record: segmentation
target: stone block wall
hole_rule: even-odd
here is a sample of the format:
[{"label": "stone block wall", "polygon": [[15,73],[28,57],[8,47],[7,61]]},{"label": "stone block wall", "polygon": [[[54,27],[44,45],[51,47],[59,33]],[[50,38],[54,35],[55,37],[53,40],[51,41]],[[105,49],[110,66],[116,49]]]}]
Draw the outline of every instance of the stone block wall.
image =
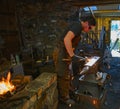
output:
[{"label": "stone block wall", "polygon": [[21,46],[25,49],[32,48],[34,53],[36,49],[37,52],[38,57],[43,57],[41,58],[48,56],[52,57],[52,53],[57,41],[62,34],[66,26],[70,21],[71,20],[76,20],[78,17],[76,13],[78,11],[77,8],[74,7],[69,4],[62,3],[60,2],[55,1],[53,2],[49,2],[45,3],[37,2],[33,3],[29,2],[30,3],[21,2],[17,3],[16,13],[17,13],[18,18],[20,26],[21,34],[21,40],[22,44]]}]

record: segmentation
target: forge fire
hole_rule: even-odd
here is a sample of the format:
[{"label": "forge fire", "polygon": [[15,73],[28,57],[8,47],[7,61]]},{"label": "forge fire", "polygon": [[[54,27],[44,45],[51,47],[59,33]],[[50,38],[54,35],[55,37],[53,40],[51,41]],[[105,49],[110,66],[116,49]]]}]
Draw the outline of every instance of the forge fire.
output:
[{"label": "forge fire", "polygon": [[2,80],[0,80],[0,95],[3,95],[7,93],[8,92],[13,92],[11,91],[15,90],[15,86],[11,83],[13,82],[10,82],[11,77],[11,73],[9,71],[6,78],[2,77]]}]

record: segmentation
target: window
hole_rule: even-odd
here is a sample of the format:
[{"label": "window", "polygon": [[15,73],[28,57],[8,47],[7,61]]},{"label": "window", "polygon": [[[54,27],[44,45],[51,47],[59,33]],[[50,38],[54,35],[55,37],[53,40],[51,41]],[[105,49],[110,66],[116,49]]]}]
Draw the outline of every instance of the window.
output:
[{"label": "window", "polygon": [[120,57],[120,20],[112,20],[111,23],[111,28],[110,35],[111,45],[110,43],[111,48],[113,48],[112,52],[112,56],[115,57]]},{"label": "window", "polygon": [[92,10],[97,10],[97,7],[95,6],[89,6],[91,7],[85,7],[84,9],[85,11],[89,11],[89,8]]}]

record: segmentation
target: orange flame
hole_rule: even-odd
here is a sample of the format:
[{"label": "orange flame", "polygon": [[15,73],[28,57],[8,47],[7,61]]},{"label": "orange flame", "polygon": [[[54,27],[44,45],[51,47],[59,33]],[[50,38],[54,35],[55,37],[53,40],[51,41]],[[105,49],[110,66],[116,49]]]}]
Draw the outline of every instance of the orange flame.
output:
[{"label": "orange flame", "polygon": [[96,100],[93,100],[93,103],[94,105],[98,103],[97,102]]},{"label": "orange flame", "polygon": [[11,82],[10,84],[11,73],[9,71],[6,79],[3,77],[1,82],[0,80],[0,95],[2,95],[8,92],[8,91],[12,92],[15,88],[15,87]]}]

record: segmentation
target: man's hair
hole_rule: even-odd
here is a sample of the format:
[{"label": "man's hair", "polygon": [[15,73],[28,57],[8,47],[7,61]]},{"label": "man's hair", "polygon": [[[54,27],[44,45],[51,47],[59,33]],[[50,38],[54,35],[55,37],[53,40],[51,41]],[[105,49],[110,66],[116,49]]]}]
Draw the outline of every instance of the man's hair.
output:
[{"label": "man's hair", "polygon": [[94,26],[96,25],[96,21],[94,17],[92,16],[84,16],[86,17],[81,17],[80,20],[84,22],[87,21],[88,21],[88,24]]}]

